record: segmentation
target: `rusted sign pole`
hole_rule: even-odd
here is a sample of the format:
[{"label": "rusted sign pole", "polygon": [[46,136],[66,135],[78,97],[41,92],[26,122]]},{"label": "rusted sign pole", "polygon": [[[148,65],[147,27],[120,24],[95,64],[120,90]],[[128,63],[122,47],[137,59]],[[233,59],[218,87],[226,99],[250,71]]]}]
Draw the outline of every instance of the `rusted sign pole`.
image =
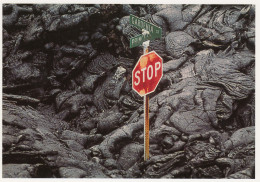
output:
[{"label": "rusted sign pole", "polygon": [[[149,96],[148,94],[144,96],[144,161],[148,160],[149,158]],[[144,54],[148,53],[149,41],[149,40],[145,42],[143,42],[143,54]]]},{"label": "rusted sign pole", "polygon": [[144,124],[144,159],[145,161],[149,159],[149,97],[150,96],[146,95],[144,97],[144,117],[145,115]]}]

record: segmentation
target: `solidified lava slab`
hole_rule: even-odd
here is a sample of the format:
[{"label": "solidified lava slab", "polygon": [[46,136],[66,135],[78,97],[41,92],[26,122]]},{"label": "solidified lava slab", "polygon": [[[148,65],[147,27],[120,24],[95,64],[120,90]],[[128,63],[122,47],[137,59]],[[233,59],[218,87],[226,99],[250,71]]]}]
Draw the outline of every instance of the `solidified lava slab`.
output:
[{"label": "solidified lava slab", "polygon": [[[2,137],[3,178],[216,178],[255,179],[255,5],[229,5],[117,4],[2,4],[3,16],[2,70],[3,74]],[[149,95],[150,145],[150,159],[144,162],[144,129],[143,99],[132,88],[132,71],[143,51],[141,46],[130,49],[130,38],[142,32],[129,24],[130,13],[162,28],[162,38],[150,41],[149,50],[154,51],[163,58],[163,76],[156,90]]]}]

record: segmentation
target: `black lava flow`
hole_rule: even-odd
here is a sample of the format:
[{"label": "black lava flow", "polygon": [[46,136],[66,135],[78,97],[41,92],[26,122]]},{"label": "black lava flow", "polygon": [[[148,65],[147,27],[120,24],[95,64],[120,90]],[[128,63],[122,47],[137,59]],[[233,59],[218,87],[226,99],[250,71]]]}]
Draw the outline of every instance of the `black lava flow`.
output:
[{"label": "black lava flow", "polygon": [[[3,178],[236,178],[255,178],[255,5],[227,5],[121,4],[3,4],[3,19],[2,70],[3,74],[2,133],[2,170]],[[162,38],[150,41],[149,50],[154,51],[163,58],[163,76],[155,92],[149,95],[150,145],[150,159],[144,162],[143,99],[132,88],[132,71],[142,52],[141,46],[130,49],[129,39],[142,32],[128,23],[130,13],[162,28]]]}]

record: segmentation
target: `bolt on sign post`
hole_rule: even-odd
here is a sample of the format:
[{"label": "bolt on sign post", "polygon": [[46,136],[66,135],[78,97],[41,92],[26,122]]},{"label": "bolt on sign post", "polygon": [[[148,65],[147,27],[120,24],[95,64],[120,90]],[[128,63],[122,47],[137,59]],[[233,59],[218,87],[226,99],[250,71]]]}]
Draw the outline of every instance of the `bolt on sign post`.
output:
[{"label": "bolt on sign post", "polygon": [[138,61],[134,68],[132,72],[132,87],[140,96],[144,96],[144,159],[145,161],[149,159],[149,98],[148,94],[154,91],[162,77],[163,71],[162,69],[163,65],[163,61],[161,57],[154,51],[148,53],[148,49],[150,40],[153,40],[157,38],[161,38],[162,34],[162,29],[159,27],[140,18],[130,14],[130,24],[142,30],[142,34],[135,36],[130,39],[130,48],[137,47],[135,46],[143,45],[143,54]]}]

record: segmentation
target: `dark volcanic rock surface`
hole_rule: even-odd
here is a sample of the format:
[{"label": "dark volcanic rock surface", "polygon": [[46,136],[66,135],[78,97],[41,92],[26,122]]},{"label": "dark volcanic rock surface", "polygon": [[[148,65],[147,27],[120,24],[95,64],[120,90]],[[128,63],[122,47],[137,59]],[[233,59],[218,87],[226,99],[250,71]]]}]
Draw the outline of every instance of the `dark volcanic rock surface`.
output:
[{"label": "dark volcanic rock surface", "polygon": [[[3,65],[2,139],[3,177],[8,178],[222,178],[239,179],[255,178],[255,5],[165,5],[94,4],[3,4]],[[150,131],[150,159],[144,162],[143,99],[132,88],[132,71],[138,59],[142,54],[142,46],[129,49],[129,39],[142,32],[129,24],[129,14],[133,14],[162,28],[162,38],[150,42],[149,50],[155,50],[164,60],[162,79],[154,93],[150,94],[149,109]]]}]

